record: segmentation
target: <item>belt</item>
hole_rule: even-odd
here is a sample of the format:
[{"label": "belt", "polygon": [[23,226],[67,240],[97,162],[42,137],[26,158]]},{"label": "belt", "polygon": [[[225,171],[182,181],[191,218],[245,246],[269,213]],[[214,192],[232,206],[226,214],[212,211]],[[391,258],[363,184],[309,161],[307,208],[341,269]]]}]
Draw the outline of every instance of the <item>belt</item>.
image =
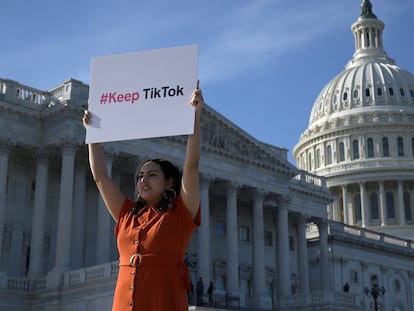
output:
[{"label": "belt", "polygon": [[120,256],[119,261],[119,266],[126,266],[138,268],[143,266],[166,265],[175,265],[181,269],[183,276],[183,280],[185,288],[189,293],[191,290],[190,277],[188,269],[184,262],[180,257],[175,254],[142,254],[136,253],[129,256]]}]

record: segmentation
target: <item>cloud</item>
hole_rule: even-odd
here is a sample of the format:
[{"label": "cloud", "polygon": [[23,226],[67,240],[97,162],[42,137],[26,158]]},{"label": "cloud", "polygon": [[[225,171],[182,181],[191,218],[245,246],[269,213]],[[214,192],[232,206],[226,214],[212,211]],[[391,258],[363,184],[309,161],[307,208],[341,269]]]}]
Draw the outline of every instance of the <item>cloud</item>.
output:
[{"label": "cloud", "polygon": [[344,3],[339,2],[324,6],[323,10],[317,7],[308,5],[293,6],[286,7],[283,2],[255,1],[254,3],[239,7],[227,18],[235,23],[225,23],[222,19],[218,21],[219,25],[215,30],[215,34],[206,41],[201,54],[201,74],[203,81],[213,83],[225,80],[247,71],[254,67],[263,67],[270,61],[281,60],[283,56],[293,50],[306,48],[310,41],[316,39],[320,36],[338,29],[349,19],[350,15],[343,15]]}]

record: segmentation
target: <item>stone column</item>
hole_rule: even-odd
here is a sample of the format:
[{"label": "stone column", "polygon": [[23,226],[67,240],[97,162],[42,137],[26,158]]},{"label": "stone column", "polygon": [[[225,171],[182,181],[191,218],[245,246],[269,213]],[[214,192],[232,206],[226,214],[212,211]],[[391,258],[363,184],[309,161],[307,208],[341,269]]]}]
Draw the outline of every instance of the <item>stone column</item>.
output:
[{"label": "stone column", "polygon": [[84,163],[77,163],[75,170],[74,197],[73,211],[72,234],[72,268],[77,269],[84,267],[85,235],[86,227],[85,229],[86,211],[86,167]]},{"label": "stone column", "polygon": [[278,274],[278,280],[279,296],[287,296],[291,294],[290,287],[290,278],[289,255],[289,236],[288,213],[288,207],[290,200],[288,197],[283,197],[278,200],[277,238],[278,236],[277,252],[277,256],[278,260],[277,264]]},{"label": "stone column", "polygon": [[309,293],[309,277],[308,264],[309,266],[308,257],[307,247],[306,230],[306,223],[305,218],[302,214],[298,214],[296,218],[297,220],[297,228],[296,228],[298,243],[298,253],[299,283],[299,287],[300,293]]},{"label": "stone column", "polygon": [[37,157],[36,180],[35,186],[34,207],[32,221],[32,232],[31,237],[30,258],[29,277],[37,277],[43,274],[44,245],[45,229],[46,206],[47,202],[48,174],[49,160],[48,161],[49,154],[41,150],[34,153]]},{"label": "stone column", "polygon": [[199,256],[198,263],[198,272],[201,277],[207,282],[212,281],[211,267],[210,258],[210,217],[209,194],[209,190],[210,184],[212,180],[211,176],[206,175],[202,173],[200,180],[201,218],[201,224],[198,230],[198,252]]},{"label": "stone column", "polygon": [[255,305],[262,309],[271,306],[271,300],[267,301],[266,293],[265,270],[265,263],[264,259],[265,255],[264,248],[264,233],[263,204],[265,192],[261,189],[255,189],[252,194],[253,194],[253,266],[253,289],[254,299],[257,303]]},{"label": "stone column", "polygon": [[237,207],[237,193],[239,186],[237,183],[228,182],[226,185],[227,195],[227,203],[226,205],[227,209],[226,222],[227,244],[227,273],[226,292],[228,304],[231,306],[238,306],[239,302],[239,276],[238,245],[239,241],[238,236]]},{"label": "stone column", "polygon": [[385,196],[384,183],[383,181],[379,181],[380,203],[380,212],[381,222],[381,226],[386,226],[386,203]]},{"label": "stone column", "polygon": [[62,160],[61,179],[60,186],[59,207],[57,225],[56,251],[55,260],[54,271],[65,271],[70,268],[71,250],[71,235],[72,217],[74,176],[75,151],[76,152],[75,146],[70,144],[65,144],[62,149]]},{"label": "stone column", "polygon": [[366,195],[365,185],[364,181],[359,183],[360,187],[360,191],[361,209],[361,227],[365,228],[367,224],[368,218],[367,204]]},{"label": "stone column", "polygon": [[345,185],[341,185],[342,193],[343,204],[344,222],[346,224],[351,224],[350,217],[351,214],[349,213],[348,208],[348,197],[347,186]]},{"label": "stone column", "polygon": [[[109,234],[111,230],[111,225],[112,217],[109,212],[101,196],[98,192],[99,199],[98,197],[97,220],[97,225],[96,248],[96,264],[102,264],[108,262],[110,257],[110,238]],[[112,162],[115,155],[113,152],[105,152],[106,163],[106,167],[107,173],[110,178],[112,177]]]},{"label": "stone column", "polygon": [[[9,155],[11,144],[9,143],[0,142],[0,167],[2,168],[0,171],[0,261],[2,257],[3,246],[5,218],[6,202],[7,177],[8,173],[8,165]],[[1,264],[0,266],[0,272],[1,270]]]},{"label": "stone column", "polygon": [[331,289],[329,262],[329,258],[328,235],[328,222],[324,219],[319,219],[317,223],[319,231],[319,257],[320,273],[321,279],[320,279],[322,287],[321,290],[330,291]]},{"label": "stone column", "polygon": [[398,186],[398,202],[399,212],[400,226],[404,226],[406,225],[405,210],[404,200],[403,191],[403,182],[402,180],[398,180],[397,182]]}]

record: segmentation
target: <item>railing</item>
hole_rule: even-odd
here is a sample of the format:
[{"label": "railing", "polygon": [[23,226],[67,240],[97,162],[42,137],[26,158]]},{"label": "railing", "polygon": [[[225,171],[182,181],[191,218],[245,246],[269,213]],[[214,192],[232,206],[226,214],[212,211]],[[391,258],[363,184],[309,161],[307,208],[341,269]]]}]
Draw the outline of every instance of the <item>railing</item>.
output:
[{"label": "railing", "polygon": [[[333,235],[344,236],[348,235],[355,236],[366,239],[405,248],[411,251],[414,251],[414,241],[404,239],[390,235],[385,234],[363,228],[348,225],[338,222],[333,221],[329,221],[329,233]],[[306,235],[308,239],[317,238],[319,237],[318,228],[316,224],[312,223],[307,225],[306,231]]]},{"label": "railing", "polygon": [[39,90],[28,86],[23,85],[17,82],[12,80],[0,79],[0,99],[2,99],[13,103],[15,101],[28,103],[29,104],[33,104],[36,106],[50,105],[50,104],[54,105],[52,94],[46,91]]},{"label": "railing", "polygon": [[315,186],[321,188],[326,188],[326,178],[324,177],[309,173],[305,171],[299,171],[301,172],[290,181],[296,184],[306,184]]},{"label": "railing", "polygon": [[316,292],[301,294],[297,294],[289,296],[282,297],[280,301],[280,305],[286,307],[286,306],[293,307],[316,305],[320,305],[328,303],[332,303],[334,305],[344,305],[344,304],[356,306],[357,302],[357,296],[353,294],[337,292],[317,291]]}]

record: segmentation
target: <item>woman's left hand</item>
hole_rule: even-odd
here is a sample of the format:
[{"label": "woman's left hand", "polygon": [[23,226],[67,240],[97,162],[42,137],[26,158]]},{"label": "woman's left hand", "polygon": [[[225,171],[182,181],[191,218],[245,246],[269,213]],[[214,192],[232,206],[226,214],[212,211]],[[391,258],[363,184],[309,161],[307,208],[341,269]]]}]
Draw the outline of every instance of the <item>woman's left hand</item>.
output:
[{"label": "woman's left hand", "polygon": [[192,96],[190,103],[190,105],[196,108],[196,111],[200,111],[202,106],[204,103],[204,101],[201,89],[199,89],[199,81],[197,81],[197,86],[195,90],[193,91]]}]

